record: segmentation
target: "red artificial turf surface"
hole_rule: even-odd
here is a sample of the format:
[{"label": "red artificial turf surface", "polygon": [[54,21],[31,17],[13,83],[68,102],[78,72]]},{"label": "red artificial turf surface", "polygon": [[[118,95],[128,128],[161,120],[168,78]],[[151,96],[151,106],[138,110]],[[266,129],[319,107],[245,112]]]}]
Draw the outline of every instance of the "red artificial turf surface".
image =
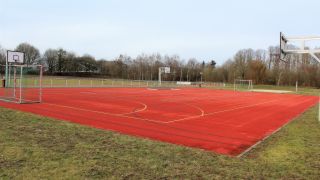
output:
[{"label": "red artificial turf surface", "polygon": [[195,88],[154,90],[143,88],[54,88],[50,89],[43,89],[43,104],[22,104],[8,103],[0,101],[0,106],[59,119],[103,129],[116,131],[122,133],[186,146],[199,148],[223,154],[235,156],[240,154],[293,119],[318,102],[318,98],[314,96],[308,96],[289,94],[257,93],[253,92],[238,92],[223,90],[215,90]]}]

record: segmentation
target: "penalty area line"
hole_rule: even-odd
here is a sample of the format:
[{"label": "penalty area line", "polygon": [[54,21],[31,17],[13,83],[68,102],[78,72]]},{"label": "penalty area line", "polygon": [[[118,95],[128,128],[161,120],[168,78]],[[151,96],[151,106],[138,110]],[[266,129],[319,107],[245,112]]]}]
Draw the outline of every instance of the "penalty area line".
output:
[{"label": "penalty area line", "polygon": [[232,111],[240,109],[243,109],[252,107],[260,105],[265,104],[276,101],[279,101],[277,100],[271,100],[273,101],[262,102],[264,103],[259,103],[251,105],[246,106],[242,106],[230,109],[219,111],[214,112],[210,113],[202,114],[204,115],[192,116],[188,117],[175,120],[164,122],[167,123],[171,123],[183,121],[197,118],[205,116],[208,116],[221,113]]},{"label": "penalty area line", "polygon": [[128,116],[125,114],[118,114],[110,113],[99,111],[91,110],[80,108],[69,106],[61,105],[50,103],[42,103],[44,104],[65,108],[72,109],[80,111],[84,111],[88,112],[101,114],[113,116],[117,117],[121,117],[133,119],[144,121],[146,121],[158,123],[162,124],[165,122],[159,121],[158,121],[150,119],[136,117]]}]

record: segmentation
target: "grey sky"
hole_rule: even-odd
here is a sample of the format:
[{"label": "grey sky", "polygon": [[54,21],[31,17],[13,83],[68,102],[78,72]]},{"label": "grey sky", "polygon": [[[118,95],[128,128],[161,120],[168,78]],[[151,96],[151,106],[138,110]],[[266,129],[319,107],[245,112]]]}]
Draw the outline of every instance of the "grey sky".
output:
[{"label": "grey sky", "polygon": [[20,42],[28,42],[39,48],[42,53],[48,48],[56,48],[61,47],[80,55],[87,53],[99,58],[111,59],[121,54],[126,54],[134,57],[141,53],[149,53],[158,52],[162,54],[176,54],[185,59],[194,57],[198,59],[208,61],[214,58],[219,64],[233,56],[236,51],[243,48],[251,48],[255,49],[266,48],[270,45],[277,45],[279,38],[279,32],[282,31],[289,35],[320,35],[320,25],[318,21],[320,4],[320,0],[243,0],[239,1],[233,0],[216,1],[212,0],[108,0],[44,0],[0,0],[0,45],[9,49],[14,49]]}]

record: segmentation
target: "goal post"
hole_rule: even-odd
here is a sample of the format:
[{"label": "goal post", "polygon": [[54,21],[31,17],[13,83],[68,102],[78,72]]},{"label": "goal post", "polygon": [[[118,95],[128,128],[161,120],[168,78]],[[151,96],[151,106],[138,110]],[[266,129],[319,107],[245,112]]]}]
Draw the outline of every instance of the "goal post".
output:
[{"label": "goal post", "polygon": [[42,100],[42,65],[6,65],[6,67],[1,66],[2,74],[4,68],[5,70],[6,78],[3,78],[4,84],[5,86],[0,88],[0,100],[17,103],[40,103]]},{"label": "goal post", "polygon": [[250,91],[253,90],[253,85],[252,80],[251,80],[235,79],[234,82],[234,91],[235,91],[244,90],[242,91],[246,90]]}]

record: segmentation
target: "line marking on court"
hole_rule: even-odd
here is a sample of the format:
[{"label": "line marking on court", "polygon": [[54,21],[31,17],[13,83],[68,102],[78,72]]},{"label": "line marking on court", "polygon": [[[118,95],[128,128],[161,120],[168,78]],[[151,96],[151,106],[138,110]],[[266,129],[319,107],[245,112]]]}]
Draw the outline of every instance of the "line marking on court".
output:
[{"label": "line marking on court", "polygon": [[[248,120],[243,123],[236,126],[237,127],[241,127],[247,124],[249,124],[255,121],[257,121],[257,119],[252,119],[254,120],[248,121]],[[293,104],[295,105],[290,105],[293,106],[294,106],[305,103],[305,102],[309,102],[310,100],[311,99],[307,99],[303,101],[298,101],[300,102]]]},{"label": "line marking on court", "polygon": [[138,109],[132,112],[128,113],[124,113],[121,115],[127,115],[136,113],[141,112],[146,110],[148,106],[145,104],[140,102],[136,102],[142,104],[144,107],[142,109]]},{"label": "line marking on court", "polygon": [[45,104],[53,106],[62,107],[72,109],[83,111],[102,114],[113,116],[120,117],[122,117],[134,119],[145,121],[148,121],[158,123],[162,123],[162,124],[165,122],[159,121],[143,118],[129,116],[122,114],[106,113],[108,112],[97,111],[91,110],[80,108],[69,106],[61,105],[50,103],[42,103]]},{"label": "line marking on court", "polygon": [[[124,115],[135,114],[133,113],[141,112],[146,110],[148,106],[144,103],[138,101],[132,100],[128,101],[130,100],[125,100],[124,98],[114,97],[112,98],[115,99],[122,99],[122,100],[136,103],[140,104],[144,107],[141,109],[139,109],[132,112],[126,113],[121,113]],[[80,94],[87,94],[98,95],[98,93],[92,92],[80,92]],[[71,95],[75,95],[73,94],[57,93],[56,93],[56,94]],[[111,112],[110,114],[112,114]]]},{"label": "line marking on court", "polygon": [[[205,113],[203,109],[197,106],[190,104],[183,103],[186,104],[184,105],[190,106],[199,110],[201,113],[201,114],[197,116],[201,116],[200,117],[204,116]],[[166,123],[167,123],[167,122],[166,121]]]},{"label": "line marking on court", "polygon": [[[240,158],[245,155],[260,144],[264,142],[264,141],[272,136],[277,133],[285,127],[287,126],[294,121],[298,120],[299,117],[304,113],[310,109],[312,107],[308,107],[310,108],[307,108],[302,112],[298,114],[287,122],[280,127],[275,130],[271,133],[269,134],[265,134],[267,135],[255,143],[254,144],[243,151],[241,152],[243,153],[238,154],[237,157]],[[313,105],[316,106],[316,105],[317,104]]]},{"label": "line marking on court", "polygon": [[79,92],[82,94],[96,94],[98,93],[92,92]]},{"label": "line marking on court", "polygon": [[[214,112],[210,113],[203,114],[204,117],[205,116],[207,116],[216,114],[226,112],[232,111],[236,110],[241,109],[252,107],[263,104],[266,104],[272,102],[277,101],[279,100],[271,100],[273,101],[262,102],[264,103],[259,103],[251,105],[238,107],[230,109],[219,111]],[[164,122],[165,123],[170,123],[183,121],[192,119],[201,117],[203,117],[201,116],[197,115],[199,116],[192,116],[188,117],[175,120]]]}]

